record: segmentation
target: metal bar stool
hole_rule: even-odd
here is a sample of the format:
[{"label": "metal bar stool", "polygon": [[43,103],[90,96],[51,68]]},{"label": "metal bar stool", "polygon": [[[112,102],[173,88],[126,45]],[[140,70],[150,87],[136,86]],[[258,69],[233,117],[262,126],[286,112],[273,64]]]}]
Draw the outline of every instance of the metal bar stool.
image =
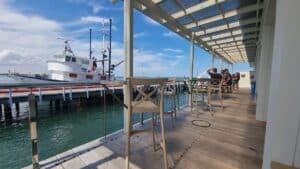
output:
[{"label": "metal bar stool", "polygon": [[[222,111],[224,110],[223,101],[222,90],[222,86],[223,80],[221,79],[211,79],[208,86],[208,103],[210,112],[212,112],[212,108],[211,99],[212,101],[211,97],[212,93],[218,93],[219,99],[221,105]],[[217,84],[214,84],[214,82],[217,82]]]},{"label": "metal bar stool", "polygon": [[[145,78],[127,78],[127,83],[128,91],[127,95],[128,105],[128,112],[126,130],[127,128],[127,142],[125,156],[125,161],[126,169],[129,169],[130,151],[130,140],[131,136],[140,132],[146,131],[150,129],[138,130],[132,130],[131,117],[134,113],[151,112],[153,113],[152,118],[153,123],[152,124],[152,134],[154,147],[154,151],[156,151],[156,142],[154,124],[154,114],[159,114],[160,118],[161,136],[160,147],[163,151],[164,163],[164,168],[166,169],[168,168],[167,157],[167,151],[165,138],[163,113],[164,113],[163,107],[164,95],[164,87],[168,80],[167,78],[159,78],[155,79]],[[145,93],[145,92],[137,86],[141,85],[153,85],[158,86],[154,90],[149,93]],[[133,90],[135,90],[142,95],[141,99],[136,101],[132,96]],[[154,101],[153,97],[158,91],[159,97]]]},{"label": "metal bar stool", "polygon": [[168,82],[166,85],[165,92],[164,90],[164,95],[168,97],[170,101],[169,100],[170,106],[170,111],[165,112],[165,114],[167,114],[171,115],[172,125],[173,128],[174,126],[174,122],[176,118],[176,78],[170,78],[169,77]]}]

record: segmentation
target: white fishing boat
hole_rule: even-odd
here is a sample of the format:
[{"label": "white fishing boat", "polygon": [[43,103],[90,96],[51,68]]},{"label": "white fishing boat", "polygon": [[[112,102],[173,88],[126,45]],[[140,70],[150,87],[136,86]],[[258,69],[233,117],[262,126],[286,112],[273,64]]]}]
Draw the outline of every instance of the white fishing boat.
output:
[{"label": "white fishing boat", "polygon": [[[113,72],[116,67],[120,65],[123,61],[115,64],[111,64],[111,33],[112,21],[110,18],[109,27],[109,33],[105,32],[107,31],[106,26],[104,20],[102,27],[102,36],[103,34],[102,43],[102,47],[101,51],[102,55],[102,60],[97,60],[96,58],[92,57],[91,40],[92,29],[90,29],[90,42],[89,57],[79,57],[74,54],[71,48],[68,40],[64,39],[65,46],[62,54],[55,55],[53,60],[49,60],[47,63],[49,73],[48,78],[52,80],[64,81],[81,82],[98,82],[101,80],[114,80],[115,78]],[[100,68],[96,63],[100,63]],[[107,45],[106,47],[107,42],[109,42]],[[109,39],[105,38],[109,37]]]},{"label": "white fishing boat", "polygon": [[55,55],[53,60],[51,60],[47,61],[48,68],[49,74],[49,79],[57,80],[62,81],[83,82],[98,82],[102,79],[106,79],[105,75],[102,75],[101,72],[102,70],[97,67],[97,63],[96,59],[92,58],[90,58],[92,59],[75,56],[68,42],[68,40],[65,40],[65,48],[62,54],[56,55]]}]

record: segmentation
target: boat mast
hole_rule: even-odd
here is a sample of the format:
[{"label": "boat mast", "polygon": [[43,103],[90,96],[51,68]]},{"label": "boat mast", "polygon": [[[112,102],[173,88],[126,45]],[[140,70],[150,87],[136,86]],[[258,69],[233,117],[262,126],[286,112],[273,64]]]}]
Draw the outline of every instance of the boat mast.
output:
[{"label": "boat mast", "polygon": [[89,32],[89,36],[90,34],[89,39],[89,59],[91,59],[92,53],[91,44],[91,40],[92,36],[91,38],[92,34],[92,30],[90,27]]},{"label": "boat mast", "polygon": [[109,57],[108,62],[109,60],[108,71],[108,78],[110,81],[111,77],[111,72],[112,74],[111,65],[111,46],[112,32],[112,20],[110,17],[109,22],[110,22],[109,37]]},{"label": "boat mast", "polygon": [[103,19],[102,26],[102,75],[105,76],[105,57],[106,59],[105,51],[106,53],[105,46],[105,22]]}]

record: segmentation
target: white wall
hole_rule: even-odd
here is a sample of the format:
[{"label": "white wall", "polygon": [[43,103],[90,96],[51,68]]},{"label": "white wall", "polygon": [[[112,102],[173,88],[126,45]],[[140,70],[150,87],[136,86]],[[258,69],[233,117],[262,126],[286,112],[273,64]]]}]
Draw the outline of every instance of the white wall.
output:
[{"label": "white wall", "polygon": [[298,167],[300,167],[300,147],[299,149],[300,142],[299,138],[300,112],[300,35],[299,31],[300,25],[300,9],[299,11],[300,4],[300,0],[277,0],[276,9],[276,16],[274,36],[274,43],[272,63],[270,82],[270,91],[268,99],[269,101],[267,110],[267,126],[264,151],[263,168],[268,169],[270,168],[270,161],[274,161],[288,165]]},{"label": "white wall", "polygon": [[262,27],[261,45],[259,61],[259,65],[258,73],[259,75],[257,79],[257,95],[256,104],[257,102],[256,109],[256,118],[257,120],[266,121],[267,119],[267,110],[268,102],[269,90],[271,71],[272,56],[273,48],[274,24],[264,24]]},{"label": "white wall", "polygon": [[250,75],[250,73],[248,72],[239,72],[240,74],[239,87],[242,88],[251,88]]}]

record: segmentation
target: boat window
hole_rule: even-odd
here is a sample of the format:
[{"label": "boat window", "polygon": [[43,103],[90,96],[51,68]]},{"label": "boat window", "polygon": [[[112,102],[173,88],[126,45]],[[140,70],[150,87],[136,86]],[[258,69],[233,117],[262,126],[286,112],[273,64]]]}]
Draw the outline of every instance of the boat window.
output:
[{"label": "boat window", "polygon": [[93,79],[93,75],[86,75],[86,79],[91,79],[92,80]]},{"label": "boat window", "polygon": [[72,57],[72,62],[76,62],[76,58],[74,57]]},{"label": "boat window", "polygon": [[77,78],[77,74],[73,73],[71,73],[70,72],[69,77],[73,78]]},{"label": "boat window", "polygon": [[85,68],[81,68],[82,72],[87,72],[87,69]]},{"label": "boat window", "polygon": [[82,60],[82,64],[88,65],[89,64],[89,60]]},{"label": "boat window", "polygon": [[70,56],[66,56],[65,59],[66,63],[67,62],[71,61],[71,57]]}]

